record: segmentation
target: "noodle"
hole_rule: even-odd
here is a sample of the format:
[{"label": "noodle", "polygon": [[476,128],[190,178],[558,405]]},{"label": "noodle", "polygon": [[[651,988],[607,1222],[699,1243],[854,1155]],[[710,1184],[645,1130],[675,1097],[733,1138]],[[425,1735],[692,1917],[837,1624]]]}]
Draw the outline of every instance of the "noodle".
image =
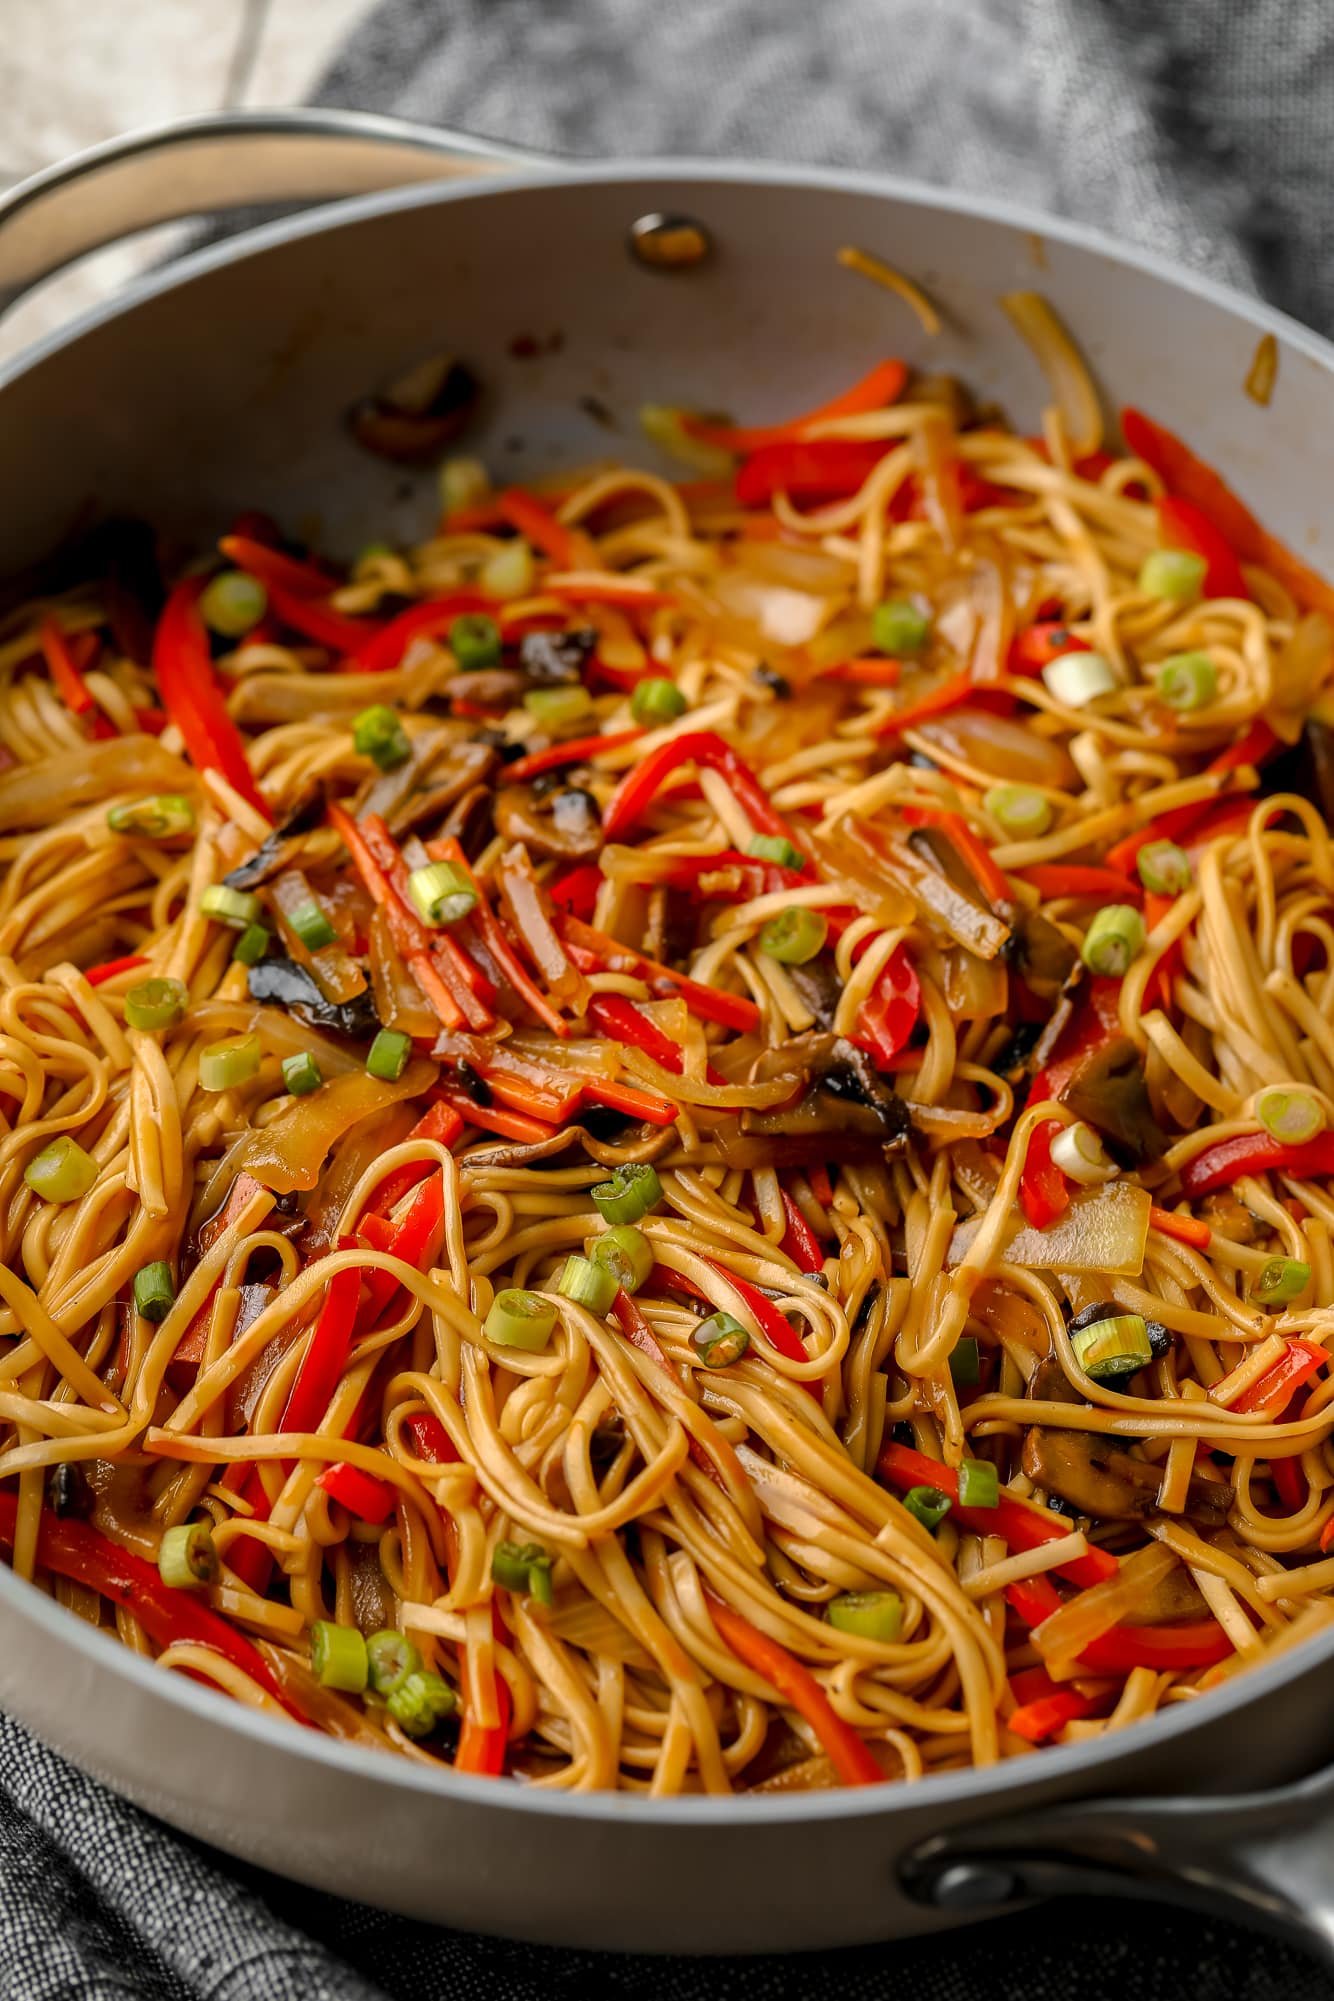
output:
[{"label": "noodle", "polygon": [[[1102,413],[1071,341],[1036,294],[1007,300],[1060,397],[1036,442],[976,416],[962,386],[885,366],[819,412],[751,433],[671,414],[685,449],[739,458],[735,486],[606,467],[537,493],[486,494],[416,549],[368,551],[346,578],[287,554],[257,517],[226,539],[229,572],[174,580],[147,664],[104,576],[8,614],[0,633],[0,1542],[19,1572],[134,1648],[244,1704],[401,1755],[554,1788],[719,1793],[909,1779],[1130,1726],[1323,1623],[1333,1596],[1334,850],[1319,806],[1265,777],[1334,667],[1334,644],[1277,573],[1161,547],[1158,467],[1102,452]],[[936,321],[911,281],[851,249],[841,259]]]}]

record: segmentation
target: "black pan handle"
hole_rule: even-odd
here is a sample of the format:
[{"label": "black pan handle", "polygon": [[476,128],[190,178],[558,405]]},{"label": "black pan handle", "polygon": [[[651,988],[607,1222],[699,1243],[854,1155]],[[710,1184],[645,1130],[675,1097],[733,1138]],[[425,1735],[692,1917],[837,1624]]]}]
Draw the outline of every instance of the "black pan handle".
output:
[{"label": "black pan handle", "polygon": [[933,1908],[982,1917],[1053,1895],[1108,1895],[1182,1904],[1273,1930],[1334,1966],[1334,1767],[1291,1784],[1255,1794],[1077,1802],[981,1823],[934,1837],[909,1853],[899,1867],[907,1894]]},{"label": "black pan handle", "polygon": [[184,119],[102,144],[21,182],[0,203],[0,313],[37,283],[87,253],[159,223],[274,203],[314,203],[416,182],[546,168],[550,159],[498,142],[372,114],[303,108]]}]

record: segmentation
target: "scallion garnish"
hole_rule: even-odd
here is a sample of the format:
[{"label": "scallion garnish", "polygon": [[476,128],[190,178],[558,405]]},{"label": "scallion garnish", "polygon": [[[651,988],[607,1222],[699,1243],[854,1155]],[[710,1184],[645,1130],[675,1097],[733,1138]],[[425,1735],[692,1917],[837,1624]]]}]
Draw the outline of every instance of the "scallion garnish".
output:
[{"label": "scallion garnish", "polygon": [[1163,549],[1152,552],[1145,560],[1139,572],[1139,588],[1145,595],[1161,598],[1180,606],[1194,604],[1200,596],[1207,570],[1206,560],[1195,552],[1173,549]]},{"label": "scallion garnish", "polygon": [[1218,682],[1217,671],[1209,655],[1201,650],[1172,655],[1161,663],[1156,684],[1156,692],[1161,700],[1178,712],[1190,712],[1208,705],[1216,697]]},{"label": "scallion garnish", "polygon": [[1140,850],[1136,858],[1137,870],[1146,889],[1156,894],[1179,895],[1189,888],[1192,878],[1190,858],[1186,852],[1171,840],[1162,840],[1149,843]]},{"label": "scallion garnish", "polygon": [[193,832],[196,822],[194,806],[188,797],[177,794],[162,794],[144,798],[129,804],[112,807],[107,814],[107,824],[111,831],[151,839],[163,839]]},{"label": "scallion garnish", "polygon": [[483,564],[478,580],[482,591],[489,596],[502,601],[514,600],[531,592],[534,584],[535,570],[533,553],[527,542],[520,537],[507,542]]},{"label": "scallion garnish", "polygon": [[386,1699],[386,1709],[406,1735],[415,1739],[428,1736],[442,1720],[452,1715],[457,1707],[457,1696],[449,1683],[438,1674],[427,1670],[420,1670],[409,1675]]},{"label": "scallion garnish", "polygon": [[604,1266],[578,1255],[570,1255],[557,1283],[557,1291],[597,1316],[604,1316],[610,1308],[618,1290],[618,1281],[615,1275]]},{"label": "scallion garnish", "polygon": [[199,1082],[203,1089],[212,1092],[221,1092],[238,1087],[254,1078],[261,1068],[262,1050],[259,1035],[253,1032],[223,1039],[205,1047],[199,1055]]},{"label": "scallion garnish", "polygon": [[576,720],[588,714],[592,708],[592,698],[587,689],[580,686],[529,689],[523,696],[524,705],[537,721],[548,727],[556,727]]},{"label": "scallion garnish", "polygon": [[980,1354],[978,1340],[974,1337],[963,1336],[955,1344],[949,1358],[949,1367],[952,1380],[956,1387],[973,1387],[978,1385],[980,1378]]},{"label": "scallion garnish", "polygon": [[197,1522],[177,1525],[166,1530],[161,1539],[158,1556],[159,1573],[164,1584],[181,1589],[197,1589],[212,1583],[219,1574],[219,1561],[209,1524]]},{"label": "scallion garnish", "polygon": [[698,1323],[691,1334],[692,1343],[705,1366],[712,1369],[728,1367],[742,1358],[748,1350],[750,1337],[744,1326],[731,1314],[719,1310]]},{"label": "scallion garnish", "polygon": [[282,1066],[283,1080],[290,1095],[297,1096],[308,1095],[320,1087],[323,1081],[322,1074],[313,1056],[307,1050],[283,1059]]},{"label": "scallion garnish", "polygon": [[751,857],[773,863],[798,872],[805,867],[804,857],[786,837],[777,835],[757,835],[751,839],[747,852]]},{"label": "scallion garnish", "polygon": [[902,1622],[902,1600],[892,1589],[884,1591],[845,1593],[831,1600],[827,1609],[828,1623],[837,1631],[885,1644],[893,1644],[899,1639]]},{"label": "scallion garnish", "polygon": [[312,898],[285,915],[287,924],[306,949],[312,953],[323,949],[337,941],[337,932],[319,903]]},{"label": "scallion garnish", "polygon": [[259,580],[241,571],[225,571],[211,579],[199,597],[199,613],[208,627],[222,637],[241,638],[264,617],[268,607],[267,590]]},{"label": "scallion garnish", "polygon": [[23,1178],[28,1188],[46,1201],[59,1204],[81,1199],[96,1183],[99,1172],[98,1163],[69,1135],[61,1135],[51,1141],[27,1163]]},{"label": "scallion garnish", "polygon": [[419,1671],[423,1663],[420,1651],[411,1639],[395,1629],[382,1629],[370,1635],[366,1641],[368,1681],[371,1691],[381,1697],[389,1697],[412,1673]]},{"label": "scallion garnish", "polygon": [[999,1499],[999,1478],[996,1466],[987,1460],[964,1459],[961,1464],[958,1477],[959,1506],[987,1509],[997,1508]]},{"label": "scallion garnish", "polygon": [[920,608],[906,599],[892,599],[879,603],[872,612],[872,640],[877,650],[888,655],[899,657],[914,657],[923,650],[931,633],[931,619]]},{"label": "scallion garnish", "polygon": [[261,911],[260,899],[254,893],[235,889],[223,883],[209,885],[200,896],[200,908],[203,914],[219,922],[237,929],[243,929],[257,921]]},{"label": "scallion garnish", "polygon": [[654,1255],[649,1239],[633,1225],[618,1225],[608,1229],[594,1241],[589,1252],[590,1261],[611,1273],[619,1287],[632,1294],[646,1281],[653,1267]]},{"label": "scallion garnish", "polygon": [[327,1621],[318,1621],[310,1628],[311,1668],[321,1685],[348,1693],[363,1693],[367,1686],[368,1676],[367,1644],[358,1628]]},{"label": "scallion garnish", "polygon": [[159,1260],[140,1268],[133,1281],[133,1298],[136,1311],[147,1320],[156,1323],[165,1319],[175,1301],[175,1290],[170,1263]]},{"label": "scallion garnish", "polygon": [[1000,785],[989,788],[983,797],[983,807],[1008,835],[1016,839],[1038,838],[1049,829],[1053,816],[1052,806],[1043,794],[1031,788],[1015,785]]},{"label": "scallion garnish", "polygon": [[1076,651],[1057,656],[1042,668],[1042,681],[1053,698],[1067,708],[1078,709],[1088,702],[1116,689],[1119,684],[1115,671],[1106,659],[1092,652]]},{"label": "scallion garnish", "polygon": [[381,1028],[372,1042],[366,1058],[366,1070],[380,1081],[395,1082],[402,1074],[411,1052],[411,1038],[403,1031]]},{"label": "scallion garnish", "polygon": [[494,1582],[506,1590],[528,1594],[549,1610],[553,1603],[552,1573],[553,1561],[547,1550],[535,1542],[520,1545],[511,1541],[501,1541],[493,1553],[491,1574]]},{"label": "scallion garnish", "polygon": [[1071,1330],[1071,1343],[1080,1366],[1094,1381],[1111,1381],[1123,1375],[1132,1374],[1149,1363],[1152,1358],[1152,1347],[1146,1322],[1140,1314],[1115,1314],[1082,1328]]},{"label": "scallion garnish", "polygon": [[386,704],[375,704],[360,712],[354,721],[353,732],[354,746],[358,754],[368,757],[381,771],[391,771],[407,761],[411,753],[411,744],[399,716]]},{"label": "scallion garnish", "polygon": [[1118,1172],[1117,1165],[1108,1154],[1095,1130],[1083,1121],[1075,1121],[1054,1137],[1050,1147],[1051,1159],[1070,1179],[1083,1186],[1096,1186],[1111,1180]]},{"label": "scallion garnish", "polygon": [[760,948],[765,954],[783,964],[802,965],[814,958],[823,949],[828,933],[828,921],[822,912],[802,906],[796,906],[785,910],[765,923],[759,933]]},{"label": "scallion garnish", "polygon": [[487,1338],[497,1345],[537,1352],[546,1346],[555,1327],[556,1309],[538,1294],[518,1288],[507,1288],[496,1294],[484,1323],[484,1332]]},{"label": "scallion garnish", "polygon": [[476,890],[461,869],[446,861],[434,861],[412,871],[408,879],[409,894],[423,920],[432,925],[444,926],[459,921],[473,909],[478,899]]},{"label": "scallion garnish", "polygon": [[615,1169],[609,1181],[595,1185],[591,1190],[591,1199],[605,1221],[611,1224],[628,1224],[637,1222],[661,1202],[663,1193],[659,1178],[654,1167],[648,1163],[625,1163]]},{"label": "scallion garnish", "polygon": [[688,706],[684,695],[676,684],[668,678],[653,676],[638,682],[631,694],[631,711],[634,722],[650,728],[665,725],[679,718]]},{"label": "scallion garnish", "polygon": [[1090,923],[1081,947],[1081,956],[1085,965],[1093,972],[1104,977],[1121,978],[1144,946],[1146,936],[1144,924],[1139,912],[1132,905],[1110,904],[1098,911]]},{"label": "scallion garnish", "polygon": [[448,636],[450,648],[461,671],[472,672],[493,666],[500,660],[502,647],[500,631],[494,619],[485,614],[464,614],[454,620],[450,626]]},{"label": "scallion garnish", "polygon": [[1254,1101],[1255,1117],[1273,1138],[1286,1144],[1303,1144],[1324,1130],[1327,1122],[1324,1109],[1319,1100],[1309,1091],[1283,1086],[1270,1086],[1258,1093]]},{"label": "scallion garnish", "polygon": [[188,989],[177,979],[155,977],[138,983],[129,989],[125,996],[124,1007],[126,1023],[133,1029],[148,1033],[160,1032],[176,1025],[185,1017],[189,1000]]},{"label": "scallion garnish", "polygon": [[251,924],[241,933],[233,950],[232,957],[234,961],[248,967],[256,965],[266,956],[272,936],[263,924]]},{"label": "scallion garnish", "polygon": [[910,1514],[929,1531],[933,1533],[953,1507],[952,1499],[934,1486],[920,1485],[908,1489],[903,1498],[903,1505]]},{"label": "scallion garnish", "polygon": [[1308,1263],[1298,1260],[1280,1257],[1271,1259],[1262,1267],[1251,1296],[1258,1303],[1266,1305],[1286,1305],[1298,1298],[1310,1282],[1311,1268]]}]

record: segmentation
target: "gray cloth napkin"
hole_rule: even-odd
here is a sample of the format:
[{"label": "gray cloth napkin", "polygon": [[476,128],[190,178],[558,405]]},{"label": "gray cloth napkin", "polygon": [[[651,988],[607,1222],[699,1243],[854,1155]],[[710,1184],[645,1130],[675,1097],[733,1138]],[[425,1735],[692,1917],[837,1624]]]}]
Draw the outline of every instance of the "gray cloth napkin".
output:
[{"label": "gray cloth napkin", "polygon": [[[1334,9],[1324,0],[665,0],[387,0],[363,24],[323,82],[321,102],[399,112],[570,154],[730,154],[884,168],[1077,216],[1271,298],[1316,326],[1334,328]],[[798,1959],[648,1961],[540,1951],[407,1924],[238,1867],[128,1808],[0,1717],[0,2001],[409,2001],[454,2001],[484,1993],[498,2001],[643,2001],[877,2001],[900,1994],[918,2001],[1065,2001],[1078,1994],[1137,2001],[1196,1994],[1246,2001],[1314,2001],[1332,1991],[1328,1977],[1297,1952],[1229,1926],[1137,1905],[1068,1904],[940,1939]]]}]

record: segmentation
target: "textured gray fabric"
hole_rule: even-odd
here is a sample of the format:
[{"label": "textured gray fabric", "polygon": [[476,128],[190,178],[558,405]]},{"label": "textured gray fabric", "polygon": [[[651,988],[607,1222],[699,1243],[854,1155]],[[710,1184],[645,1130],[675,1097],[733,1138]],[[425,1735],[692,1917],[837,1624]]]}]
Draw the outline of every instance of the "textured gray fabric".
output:
[{"label": "textured gray fabric", "polygon": [[[358,32],[323,84],[321,101],[394,111],[577,154],[685,152],[880,166],[960,188],[991,191],[1098,223],[1214,275],[1260,290],[1316,326],[1334,328],[1334,6],[1323,0],[677,0],[386,0]],[[599,1996],[672,2001],[876,2001],[901,1994],[917,2001],[1068,2001],[1073,1994],[1150,2001],[1187,1994],[1253,2001],[1315,2001],[1331,1983],[1299,1954],[1234,1929],[1140,1906],[1071,1905],[941,1940],[798,1960],[648,1962],[551,1953],[429,1931],[237,1868],[127,1808],[0,1718],[0,2001],[250,2001],[451,2001],[484,1993],[496,2001],[593,2001]]]}]

